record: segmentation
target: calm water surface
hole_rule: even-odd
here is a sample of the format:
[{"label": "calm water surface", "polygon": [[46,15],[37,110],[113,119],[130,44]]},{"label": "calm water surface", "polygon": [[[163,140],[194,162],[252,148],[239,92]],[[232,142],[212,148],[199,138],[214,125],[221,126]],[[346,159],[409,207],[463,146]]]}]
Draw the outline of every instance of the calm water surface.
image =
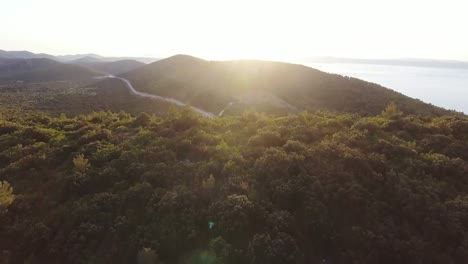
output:
[{"label": "calm water surface", "polygon": [[309,63],[304,65],[324,71],[353,77],[376,83],[422,101],[446,108],[468,113],[468,69],[434,68],[415,67],[361,64],[320,63],[319,63]]}]

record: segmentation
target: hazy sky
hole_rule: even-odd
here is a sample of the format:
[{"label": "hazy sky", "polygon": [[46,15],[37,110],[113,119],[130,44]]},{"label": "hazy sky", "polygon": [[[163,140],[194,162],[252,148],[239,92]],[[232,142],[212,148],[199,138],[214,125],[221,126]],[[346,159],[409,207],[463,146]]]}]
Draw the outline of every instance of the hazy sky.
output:
[{"label": "hazy sky", "polygon": [[215,59],[240,58],[285,59],[313,56],[335,56],[369,58],[397,58],[406,57],[468,60],[468,0],[331,0],[315,1],[235,0],[231,1],[215,0],[163,0],[131,0],[126,1],[112,0],[0,0],[0,50],[27,50],[54,54],[95,53],[110,56],[168,56],[180,53]]}]

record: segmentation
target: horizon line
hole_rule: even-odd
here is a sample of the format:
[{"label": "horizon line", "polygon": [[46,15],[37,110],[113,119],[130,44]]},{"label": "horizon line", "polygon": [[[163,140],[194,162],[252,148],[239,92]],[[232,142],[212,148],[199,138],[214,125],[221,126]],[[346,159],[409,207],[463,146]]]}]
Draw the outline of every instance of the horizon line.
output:
[{"label": "horizon line", "polygon": [[409,57],[375,57],[371,58],[365,57],[344,56],[324,55],[309,55],[291,58],[279,58],[280,56],[273,58],[243,56],[236,57],[228,56],[224,56],[224,58],[207,58],[204,56],[194,55],[181,52],[182,53],[176,53],[168,56],[146,55],[102,55],[94,52],[72,53],[58,54],[43,52],[36,52],[29,50],[8,50],[0,49],[0,51],[13,52],[29,52],[38,55],[44,54],[56,57],[67,56],[89,55],[93,55],[106,58],[139,58],[162,59],[168,58],[179,55],[186,55],[202,59],[219,61],[238,60],[268,60],[273,61],[296,62],[306,62],[307,60],[318,59],[330,59],[353,60],[378,61],[381,60],[395,61],[410,60],[430,61],[453,62],[468,63],[468,60],[460,59],[445,59],[431,58]]}]

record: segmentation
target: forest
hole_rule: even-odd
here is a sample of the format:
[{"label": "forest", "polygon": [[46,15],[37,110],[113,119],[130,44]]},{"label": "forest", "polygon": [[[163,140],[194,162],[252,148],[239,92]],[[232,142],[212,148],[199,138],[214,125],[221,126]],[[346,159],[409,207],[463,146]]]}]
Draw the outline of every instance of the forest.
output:
[{"label": "forest", "polygon": [[210,119],[199,117],[188,109],[172,109],[166,115],[103,111],[77,115],[57,115],[35,111],[21,112],[5,109],[0,112],[0,263],[177,263],[184,264],[245,263],[268,264],[331,263],[410,263],[468,263],[468,117],[460,115],[431,116],[408,114],[399,110],[397,105],[391,103],[382,113],[370,116],[314,111],[282,116],[273,116],[248,110],[240,115]]}]

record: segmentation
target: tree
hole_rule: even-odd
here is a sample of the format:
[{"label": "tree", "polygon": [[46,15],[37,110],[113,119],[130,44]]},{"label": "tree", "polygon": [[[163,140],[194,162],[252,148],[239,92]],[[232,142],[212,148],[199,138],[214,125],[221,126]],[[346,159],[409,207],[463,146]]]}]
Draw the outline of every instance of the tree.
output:
[{"label": "tree", "polygon": [[384,111],[383,110],[381,115],[386,118],[393,118],[399,116],[401,116],[403,113],[398,109],[397,105],[393,102],[392,102],[388,104]]},{"label": "tree", "polygon": [[227,239],[237,240],[238,241],[244,239],[249,232],[250,222],[254,212],[254,204],[244,195],[238,195],[234,194],[229,196],[224,200],[221,200],[213,204],[209,209],[212,218],[216,225],[218,231]]},{"label": "tree", "polygon": [[73,160],[74,167],[75,171],[79,172],[80,173],[85,173],[89,166],[88,159],[84,158],[84,154],[78,154]]},{"label": "tree", "polygon": [[13,202],[15,198],[14,194],[13,193],[13,189],[9,183],[5,181],[0,181],[0,212],[6,210]]},{"label": "tree", "polygon": [[143,126],[143,127],[147,126],[150,122],[151,121],[151,117],[147,114],[143,112],[137,116],[137,117],[134,122],[134,125],[139,126]]},{"label": "tree", "polygon": [[138,250],[137,259],[137,263],[140,264],[155,264],[159,263],[157,254],[154,249],[148,248],[144,248],[139,251]]},{"label": "tree", "polygon": [[260,264],[292,264],[301,263],[300,260],[301,258],[299,249],[295,240],[289,235],[285,233],[280,232],[272,236],[269,234],[256,234],[251,241],[248,248],[251,263]]},{"label": "tree", "polygon": [[228,263],[230,256],[232,252],[232,246],[228,243],[221,237],[220,236],[211,240],[209,244],[210,250],[212,250],[215,254],[219,263]]},{"label": "tree", "polygon": [[202,185],[203,190],[211,193],[215,186],[215,179],[213,175],[211,173],[210,175],[207,179],[203,180]]}]

